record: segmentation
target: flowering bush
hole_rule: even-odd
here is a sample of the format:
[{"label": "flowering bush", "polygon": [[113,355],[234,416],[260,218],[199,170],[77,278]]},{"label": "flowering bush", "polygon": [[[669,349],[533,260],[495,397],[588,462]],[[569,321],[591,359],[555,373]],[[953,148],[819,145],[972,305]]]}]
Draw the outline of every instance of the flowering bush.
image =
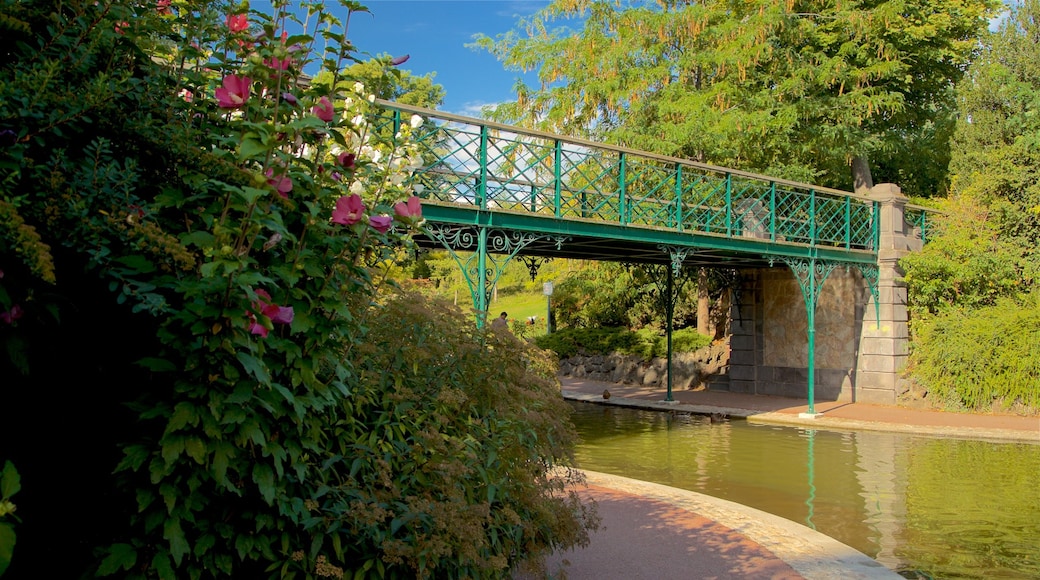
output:
[{"label": "flowering bush", "polygon": [[[375,369],[358,356],[377,308],[376,266],[389,260],[422,222],[421,204],[408,185],[409,173],[422,163],[410,139],[421,118],[392,127],[372,125],[372,94],[338,72],[352,59],[345,27],[319,2],[303,3],[299,18],[280,0],[267,15],[236,5],[191,0],[67,2],[0,0],[0,245],[0,333],[6,409],[47,407],[62,449],[47,448],[43,436],[10,451],[26,485],[19,496],[26,515],[19,529],[19,546],[31,563],[58,549],[70,571],[137,577],[264,576],[415,575],[415,567],[441,577],[495,573],[559,537],[498,521],[490,530],[514,535],[481,553],[489,567],[449,557],[427,560],[420,554],[441,544],[442,537],[405,534],[412,526],[391,521],[390,532],[348,526],[352,505],[341,500],[357,474],[353,459],[391,453],[425,426],[368,424],[361,395]],[[59,517],[91,525],[92,535],[58,548],[44,542]],[[479,510],[515,509],[518,497],[485,495]],[[4,420],[0,440],[10,441],[24,434]],[[344,534],[379,534],[380,542]],[[529,474],[542,478],[553,460]],[[121,444],[118,466],[111,450]]]}]

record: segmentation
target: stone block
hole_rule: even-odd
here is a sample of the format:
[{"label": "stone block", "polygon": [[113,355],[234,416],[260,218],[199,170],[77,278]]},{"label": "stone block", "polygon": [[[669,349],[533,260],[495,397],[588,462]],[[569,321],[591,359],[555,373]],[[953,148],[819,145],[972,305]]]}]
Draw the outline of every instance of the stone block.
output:
[{"label": "stone block", "polygon": [[792,383],[807,384],[808,378],[808,369],[803,367],[773,367],[773,377],[776,382]]},{"label": "stone block", "polygon": [[883,373],[896,373],[902,370],[902,367],[905,363],[906,357],[878,355],[865,355],[860,357],[858,368],[861,371]]},{"label": "stone block", "polygon": [[864,337],[860,345],[860,360],[865,356],[894,356],[905,357],[908,353],[908,341],[904,340],[900,340],[892,337]]},{"label": "stone block", "polygon": [[731,377],[729,381],[729,391],[734,393],[747,394],[756,394],[756,383],[753,381],[735,380]]},{"label": "stone block", "polygon": [[734,364],[732,359],[728,375],[732,381],[754,381],[759,377],[755,367],[750,365],[742,365]]},{"label": "stone block", "polygon": [[862,389],[886,390],[895,392],[900,379],[898,375],[894,373],[884,373],[862,370],[856,371],[856,386],[857,392]]},{"label": "stone block", "polygon": [[756,348],[755,336],[745,335],[738,335],[734,333],[730,338],[730,345],[731,351],[750,351]]},{"label": "stone block", "polygon": [[895,390],[883,389],[878,389],[866,387],[859,387],[854,394],[854,400],[860,403],[882,405],[894,405],[896,402],[896,397]]}]

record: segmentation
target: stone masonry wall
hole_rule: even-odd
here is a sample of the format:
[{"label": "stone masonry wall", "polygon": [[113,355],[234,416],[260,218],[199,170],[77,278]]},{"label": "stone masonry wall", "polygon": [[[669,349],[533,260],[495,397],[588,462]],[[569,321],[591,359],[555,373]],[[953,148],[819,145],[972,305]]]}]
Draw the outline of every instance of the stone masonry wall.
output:
[{"label": "stone masonry wall", "polygon": [[[667,388],[667,359],[659,357],[649,361],[637,356],[614,353],[609,355],[578,355],[560,361],[559,375],[592,380]],[[672,388],[676,390],[693,389],[703,387],[707,381],[725,370],[729,360],[729,340],[721,340],[692,353],[673,354],[672,364],[673,372]]]}]

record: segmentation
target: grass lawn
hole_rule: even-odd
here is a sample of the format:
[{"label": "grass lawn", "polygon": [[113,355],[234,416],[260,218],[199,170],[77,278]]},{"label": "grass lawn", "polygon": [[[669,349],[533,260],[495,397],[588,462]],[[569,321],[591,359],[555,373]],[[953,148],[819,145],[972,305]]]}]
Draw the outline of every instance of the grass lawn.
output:
[{"label": "grass lawn", "polygon": [[526,334],[528,338],[546,333],[547,299],[539,290],[538,292],[522,293],[507,295],[499,295],[498,300],[492,302],[489,308],[489,318],[495,317],[503,311],[507,312],[511,329],[515,320],[524,321],[531,316],[536,316],[536,321]]}]

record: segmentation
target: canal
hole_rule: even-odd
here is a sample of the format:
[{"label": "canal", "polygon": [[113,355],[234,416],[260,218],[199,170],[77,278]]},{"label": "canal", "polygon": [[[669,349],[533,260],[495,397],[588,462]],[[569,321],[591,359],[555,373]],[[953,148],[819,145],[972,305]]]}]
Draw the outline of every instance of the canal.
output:
[{"label": "canal", "polygon": [[574,421],[581,437],[576,456],[579,467],[690,490],[733,501],[801,523],[857,549],[908,578],[947,579],[1040,579],[1040,444],[1000,443],[868,431],[842,432],[750,424],[742,420],[711,421],[709,417],[679,413],[636,410],[571,401]]}]

